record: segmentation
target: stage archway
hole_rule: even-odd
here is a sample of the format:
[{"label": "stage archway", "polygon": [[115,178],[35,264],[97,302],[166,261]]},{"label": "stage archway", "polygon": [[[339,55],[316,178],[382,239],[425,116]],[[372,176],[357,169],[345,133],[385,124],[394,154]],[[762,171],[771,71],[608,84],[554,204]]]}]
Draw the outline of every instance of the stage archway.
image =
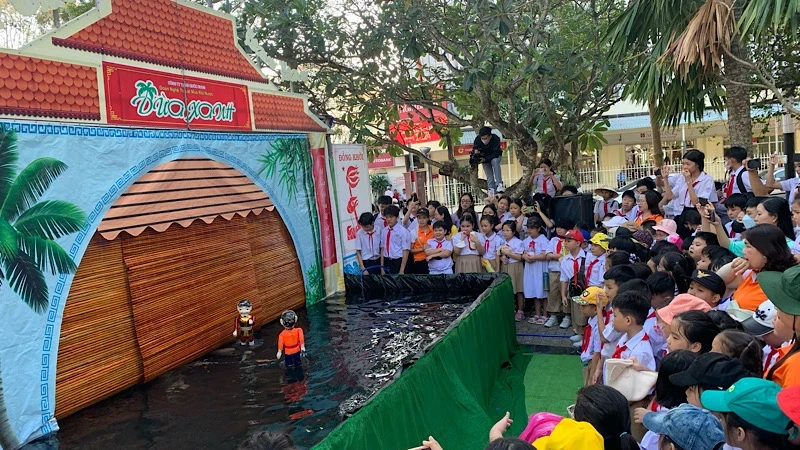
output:
[{"label": "stage archway", "polygon": [[289,231],[266,193],[240,171],[211,159],[194,157],[175,160],[159,165],[132,184],[115,202],[104,217],[88,246],[73,281],[62,317],[56,379],[56,417],[63,417],[143,381],[148,381],[230,341],[236,302],[243,298],[251,299],[259,325],[276,318],[284,309],[301,307],[305,302],[303,275]]}]

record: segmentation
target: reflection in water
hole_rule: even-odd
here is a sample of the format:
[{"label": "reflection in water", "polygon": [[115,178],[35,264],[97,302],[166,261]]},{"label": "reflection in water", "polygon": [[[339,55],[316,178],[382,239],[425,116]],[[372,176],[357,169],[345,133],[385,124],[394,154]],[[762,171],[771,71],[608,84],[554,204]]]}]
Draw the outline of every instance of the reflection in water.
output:
[{"label": "reflection in water", "polygon": [[463,297],[444,299],[440,296],[417,296],[391,300],[362,301],[358,299],[335,298],[298,312],[298,325],[304,328],[308,353],[301,368],[287,369],[275,359],[277,337],[282,328],[277,321],[263,327],[256,337],[256,346],[245,349],[233,345],[225,347],[143,385],[137,386],[60,421],[59,441],[62,449],[121,447],[128,449],[233,448],[250,433],[266,430],[290,433],[301,448],[308,448],[317,443],[376,392],[398,375],[403,364],[408,364],[418,352],[443,332],[474,297]]}]

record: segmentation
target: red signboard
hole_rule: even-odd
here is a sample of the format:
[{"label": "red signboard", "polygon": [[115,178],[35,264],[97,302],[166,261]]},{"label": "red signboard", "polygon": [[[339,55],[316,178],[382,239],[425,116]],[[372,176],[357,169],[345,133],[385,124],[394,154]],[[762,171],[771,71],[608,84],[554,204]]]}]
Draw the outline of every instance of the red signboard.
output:
[{"label": "red signboard", "polygon": [[110,63],[103,63],[108,122],[112,124],[195,129],[221,129],[252,130],[248,91],[246,86],[237,84],[172,74],[140,68]]},{"label": "red signboard", "polygon": [[370,169],[383,168],[394,167],[395,165],[394,161],[394,157],[386,153],[373,157],[373,161],[368,163],[368,168]]},{"label": "red signboard", "polygon": [[[454,157],[468,157],[472,150],[474,144],[465,144],[461,145],[454,146]],[[503,151],[507,148],[507,141],[501,141],[500,146]]]},{"label": "red signboard", "polygon": [[[439,141],[440,137],[437,133],[433,131],[433,127],[428,119],[419,114],[418,110],[423,112],[427,115],[431,114],[430,110],[419,107],[406,105],[399,107],[400,120],[396,126],[390,126],[390,132],[395,134],[395,140],[402,144],[408,145],[434,141]],[[448,123],[447,116],[443,113],[437,110],[433,110],[432,114],[434,122],[444,125]]]}]

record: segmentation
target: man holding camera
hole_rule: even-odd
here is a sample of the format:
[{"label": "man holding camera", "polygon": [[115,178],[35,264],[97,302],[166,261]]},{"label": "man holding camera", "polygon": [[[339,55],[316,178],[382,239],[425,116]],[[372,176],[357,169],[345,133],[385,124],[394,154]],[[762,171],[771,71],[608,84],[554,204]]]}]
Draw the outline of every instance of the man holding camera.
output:
[{"label": "man holding camera", "polygon": [[500,139],[498,135],[493,134],[490,127],[485,126],[479,129],[478,135],[473,144],[473,149],[470,158],[470,165],[475,166],[482,164],[486,177],[490,197],[497,193],[504,192],[500,163],[502,154],[502,150],[500,146]]}]

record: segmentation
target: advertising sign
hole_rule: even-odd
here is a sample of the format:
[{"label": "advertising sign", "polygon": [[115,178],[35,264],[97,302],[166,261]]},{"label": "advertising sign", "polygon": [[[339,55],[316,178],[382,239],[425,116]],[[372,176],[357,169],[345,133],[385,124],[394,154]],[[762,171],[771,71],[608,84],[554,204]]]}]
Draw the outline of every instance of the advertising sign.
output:
[{"label": "advertising sign", "polygon": [[114,124],[179,128],[206,129],[251,130],[249,98],[247,87],[243,85],[167,73],[105,62],[103,66],[108,122]]},{"label": "advertising sign", "polygon": [[372,169],[381,168],[385,168],[394,167],[395,165],[393,156],[387,153],[382,153],[382,154],[374,157],[372,162],[368,162],[368,168]]},{"label": "advertising sign", "polygon": [[356,233],[359,229],[358,220],[359,215],[365,212],[371,212],[369,177],[367,163],[366,148],[362,145],[333,145],[333,151],[335,178],[338,197],[338,214],[339,218],[343,259],[343,269],[345,273],[360,273],[355,253]]},{"label": "advertising sign", "polygon": [[[390,127],[390,132],[395,133],[395,140],[402,144],[409,145],[441,140],[440,136],[433,130],[433,126],[427,117],[423,117],[418,111],[426,111],[430,114],[431,112],[421,107],[417,106],[404,105],[399,107],[399,115],[400,119],[397,125]],[[432,110],[432,117],[435,122],[445,126],[448,122],[447,116],[443,113],[437,110]]]}]

